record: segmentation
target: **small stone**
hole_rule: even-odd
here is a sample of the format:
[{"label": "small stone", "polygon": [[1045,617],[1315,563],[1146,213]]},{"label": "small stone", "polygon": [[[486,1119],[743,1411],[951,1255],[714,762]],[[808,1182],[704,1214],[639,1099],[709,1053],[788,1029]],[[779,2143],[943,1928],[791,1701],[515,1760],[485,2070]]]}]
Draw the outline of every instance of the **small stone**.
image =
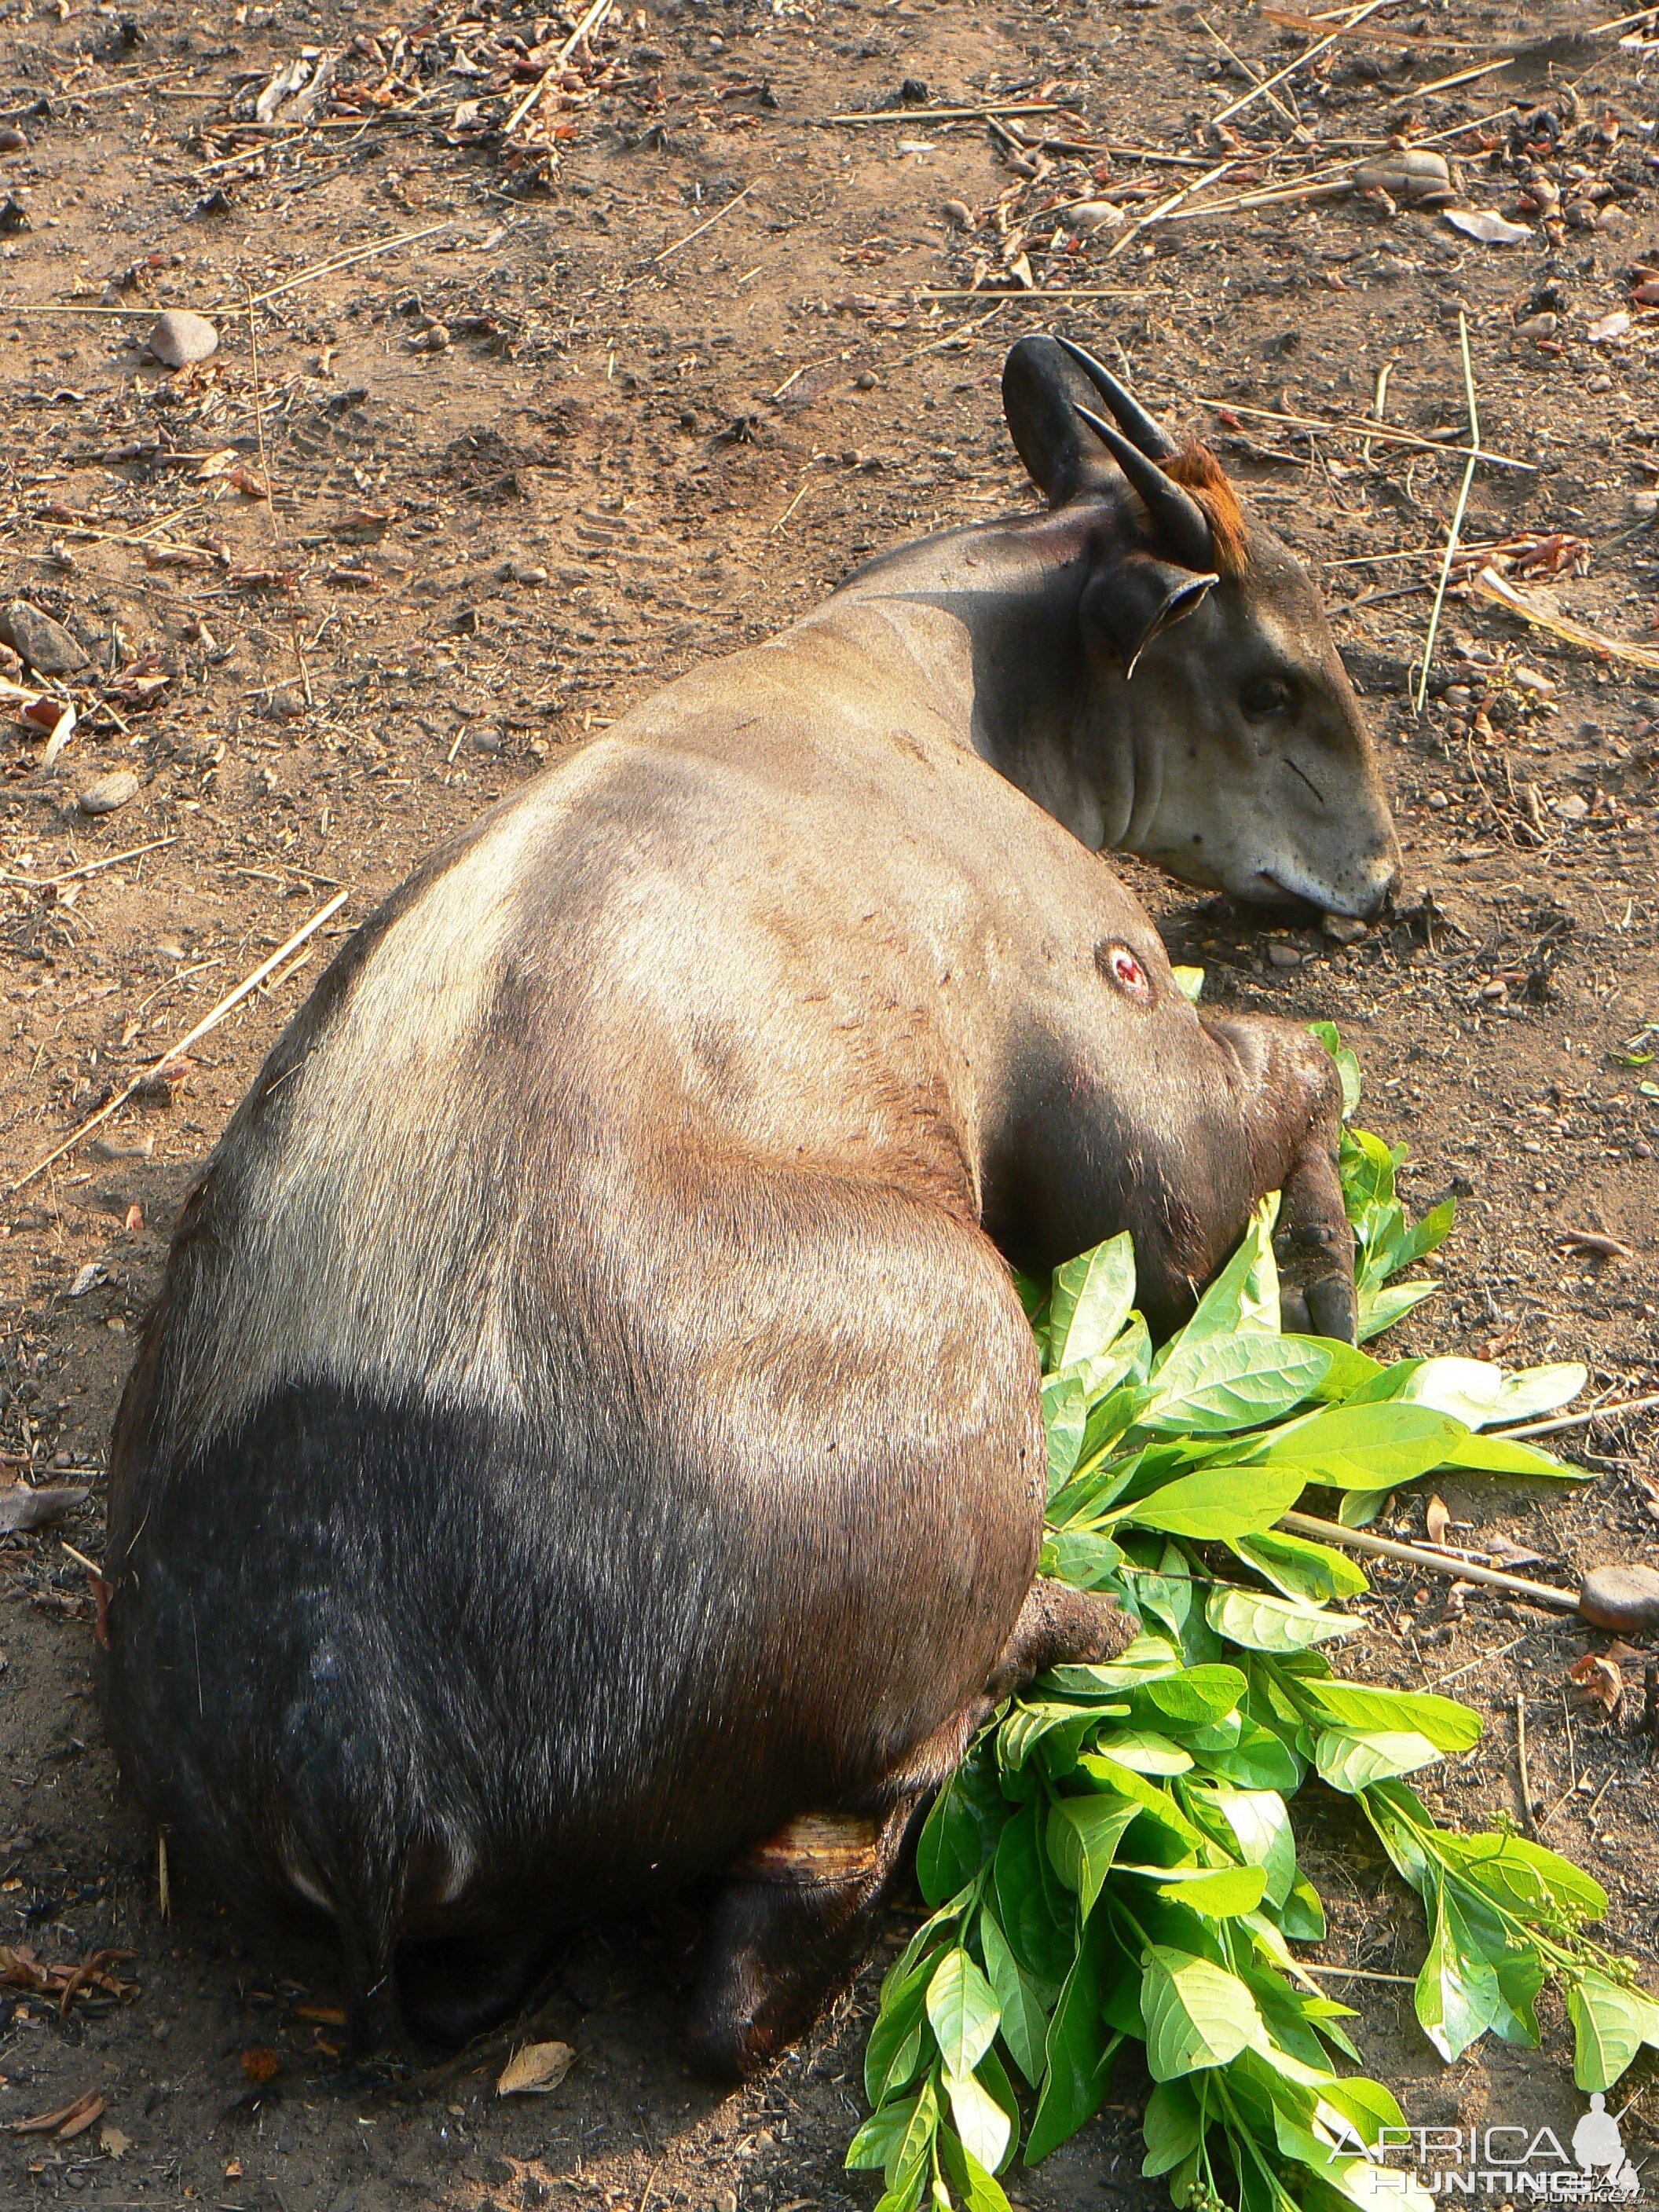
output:
[{"label": "small stone", "polygon": [[24,131],[15,125],[0,125],[0,153],[13,153],[28,150],[29,141]]},{"label": "small stone", "polygon": [[1582,820],[1589,813],[1589,802],[1579,793],[1569,793],[1554,799],[1551,803],[1553,810],[1559,817],[1569,820]]},{"label": "small stone", "polygon": [[1064,212],[1062,219],[1066,227],[1074,232],[1085,234],[1121,225],[1126,219],[1125,210],[1115,204],[1104,199],[1091,199],[1079,203]]},{"label": "small stone", "polygon": [[1427,796],[1426,803],[1431,810],[1438,811],[1446,810],[1449,805],[1448,795],[1442,792],[1435,791],[1430,793]]},{"label": "small stone", "polygon": [[138,777],[130,770],[117,770],[94,780],[77,793],[77,802],[82,811],[88,816],[100,816],[115,812],[137,795],[142,787]]},{"label": "small stone", "polygon": [[1359,166],[1355,172],[1354,183],[1360,191],[1383,191],[1398,202],[1418,205],[1431,205],[1451,196],[1452,180],[1445,157],[1428,149],[1405,149]]},{"label": "small stone", "polygon": [[1559,318],[1555,313],[1545,312],[1527,316],[1516,325],[1516,336],[1533,342],[1552,337],[1559,326]]},{"label": "small stone", "polygon": [[216,349],[219,343],[216,327],[204,318],[185,310],[167,310],[159,314],[146,340],[147,349],[155,358],[171,369],[209,359]]},{"label": "small stone", "polygon": [[1353,945],[1368,934],[1367,923],[1357,918],[1327,913],[1322,918],[1322,927],[1324,933],[1342,945]]},{"label": "small stone", "polygon": [[1642,519],[1652,519],[1659,511],[1659,489],[1643,489],[1633,492],[1630,498],[1630,508],[1632,514]]},{"label": "small stone", "polygon": [[0,614],[0,641],[12,649],[39,674],[48,677],[63,675],[86,666],[88,656],[68,630],[31,603],[20,599],[10,602]]},{"label": "small stone", "polygon": [[1279,969],[1287,970],[1297,968],[1302,964],[1303,956],[1295,946],[1281,941],[1272,941],[1267,947],[1267,958],[1271,964]]},{"label": "small stone", "polygon": [[944,201],[940,211],[945,220],[959,229],[966,229],[971,227],[973,213],[966,203],[956,198]]},{"label": "small stone", "polygon": [[854,389],[862,392],[866,392],[876,388],[878,380],[873,373],[866,369],[859,372],[853,380]]}]

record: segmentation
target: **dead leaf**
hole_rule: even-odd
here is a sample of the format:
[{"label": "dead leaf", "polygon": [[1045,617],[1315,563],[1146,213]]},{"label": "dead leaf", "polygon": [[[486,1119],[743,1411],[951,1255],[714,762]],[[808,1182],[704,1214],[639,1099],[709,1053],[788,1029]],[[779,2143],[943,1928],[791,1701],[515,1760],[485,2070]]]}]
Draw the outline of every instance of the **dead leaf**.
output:
[{"label": "dead leaf", "polygon": [[132,2145],[133,2139],[120,2129],[111,2123],[106,2123],[100,2128],[99,2138],[100,2147],[112,2159],[119,2160]]},{"label": "dead leaf", "polygon": [[1600,1232],[1568,1229],[1562,1232],[1563,1242],[1569,1249],[1595,1257],[1611,1260],[1633,1257],[1632,1248],[1620,1240]]},{"label": "dead leaf", "polygon": [[25,1533],[51,1524],[90,1494],[85,1487],[66,1486],[33,1486],[19,1480],[0,1492],[0,1535]]},{"label": "dead leaf", "polygon": [[241,2068],[249,2081],[256,2086],[262,2086],[275,2079],[281,2070],[281,2060],[274,2050],[265,2046],[253,2046],[242,2051],[240,2057]]},{"label": "dead leaf", "polygon": [[560,2086],[577,2055],[572,2046],[562,2041],[526,2044],[511,2056],[496,2081],[497,2096],[523,2094],[544,2094]]},{"label": "dead leaf", "polygon": [[125,1216],[124,1225],[128,1233],[136,1233],[142,1231],[143,1226],[143,1216],[142,1205],[135,1200],[129,1206]]},{"label": "dead leaf", "polygon": [[228,475],[242,463],[240,453],[235,447],[228,447],[217,450],[204,458],[196,470],[197,481],[210,481]]},{"label": "dead leaf", "polygon": [[102,2114],[106,2101],[102,2094],[88,2091],[64,2107],[10,2124],[13,2133],[53,2135],[63,2140],[70,2140],[92,2124]]},{"label": "dead leaf", "polygon": [[1632,328],[1632,315],[1623,308],[1602,315],[1589,325],[1586,336],[1591,343],[1606,343],[1622,337]]},{"label": "dead leaf", "polygon": [[1443,210],[1444,220],[1461,232],[1485,244],[1516,244],[1530,240],[1534,234],[1528,226],[1513,222],[1491,211],[1459,209]]},{"label": "dead leaf", "polygon": [[242,464],[228,471],[226,480],[230,485],[247,496],[261,501],[270,497],[268,483],[257,471]]},{"label": "dead leaf", "polygon": [[1450,1512],[1439,1495],[1431,1495],[1427,1502],[1425,1516],[1430,1541],[1437,1545],[1445,1544],[1451,1522]]},{"label": "dead leaf", "polygon": [[298,2019],[320,2025],[343,2027],[347,2022],[347,2015],[343,2008],[326,2005],[301,2004],[294,2007],[294,2016]]},{"label": "dead leaf", "polygon": [[1609,1658],[1596,1654],[1585,1654],[1569,1669],[1569,1678],[1589,1702],[1598,1703],[1609,1716],[1615,1711],[1624,1691],[1623,1677],[1618,1664]]}]

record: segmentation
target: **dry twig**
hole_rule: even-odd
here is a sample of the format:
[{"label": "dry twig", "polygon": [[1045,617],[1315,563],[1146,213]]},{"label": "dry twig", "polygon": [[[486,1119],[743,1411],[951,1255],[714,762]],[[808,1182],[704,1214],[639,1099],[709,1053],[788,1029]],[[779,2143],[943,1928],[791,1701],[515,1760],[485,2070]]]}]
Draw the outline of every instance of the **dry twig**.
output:
[{"label": "dry twig", "polygon": [[1468,457],[1445,548],[1426,635],[1414,703],[1415,710],[1419,715],[1424,708],[1428,678],[1443,603],[1457,550],[1462,521],[1476,466],[1482,457],[1477,400],[1473,374],[1466,313],[1459,309],[1460,342],[1469,429]]}]

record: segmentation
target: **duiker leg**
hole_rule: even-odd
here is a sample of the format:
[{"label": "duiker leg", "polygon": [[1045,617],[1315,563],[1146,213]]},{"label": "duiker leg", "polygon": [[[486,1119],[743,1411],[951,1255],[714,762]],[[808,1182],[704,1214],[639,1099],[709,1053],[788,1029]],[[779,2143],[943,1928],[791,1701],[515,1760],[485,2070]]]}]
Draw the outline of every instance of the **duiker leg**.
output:
[{"label": "duiker leg", "polygon": [[712,1908],[687,2039],[694,2063],[721,2079],[745,2079],[802,2033],[852,1975],[871,1940],[911,1821],[934,1790],[947,1779],[978,1727],[1012,1690],[1049,1666],[1105,1658],[1124,1647],[1134,1625],[1110,1599],[1041,1578],[1034,1583],[981,1698],[921,1745],[883,1791],[884,1808],[874,1815],[831,1812],[799,1816],[736,1867]]}]

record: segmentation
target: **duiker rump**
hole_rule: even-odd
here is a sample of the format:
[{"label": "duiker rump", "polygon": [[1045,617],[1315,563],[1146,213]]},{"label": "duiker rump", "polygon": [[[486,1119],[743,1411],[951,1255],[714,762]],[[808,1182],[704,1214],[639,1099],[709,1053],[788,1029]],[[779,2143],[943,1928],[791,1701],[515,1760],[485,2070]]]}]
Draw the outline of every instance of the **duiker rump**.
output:
[{"label": "duiker rump", "polygon": [[229,1898],[300,1905],[338,1931],[358,2037],[465,2035],[518,2002],[570,1923],[693,1889],[708,1908],[691,2048],[709,2069],[742,2075],[801,2031],[858,1960],[911,1819],[996,1699],[1041,1666],[1116,1649],[1127,1632],[1109,1604],[1035,1578],[1044,1496],[1037,1362],[1007,1261],[1037,1269],[1128,1228],[1153,1325],[1178,1321],[1266,1191],[1281,1188],[1288,1303],[1300,1323],[1352,1334],[1351,1241],[1334,1164],[1340,1089],[1328,1055],[1295,1024],[1198,1014],[1176,988],[1156,930],[1091,848],[1122,845],[1200,882],[1369,914],[1394,878],[1396,848],[1370,753],[1311,586],[1199,448],[1178,452],[1100,367],[1040,338],[1015,348],[1004,381],[1012,435],[1053,512],[945,535],[880,559],[780,638],[678,681],[436,852],[346,944],[272,1052],[187,1200],[116,1425],[101,1695],[123,1770],[174,1853]]}]

